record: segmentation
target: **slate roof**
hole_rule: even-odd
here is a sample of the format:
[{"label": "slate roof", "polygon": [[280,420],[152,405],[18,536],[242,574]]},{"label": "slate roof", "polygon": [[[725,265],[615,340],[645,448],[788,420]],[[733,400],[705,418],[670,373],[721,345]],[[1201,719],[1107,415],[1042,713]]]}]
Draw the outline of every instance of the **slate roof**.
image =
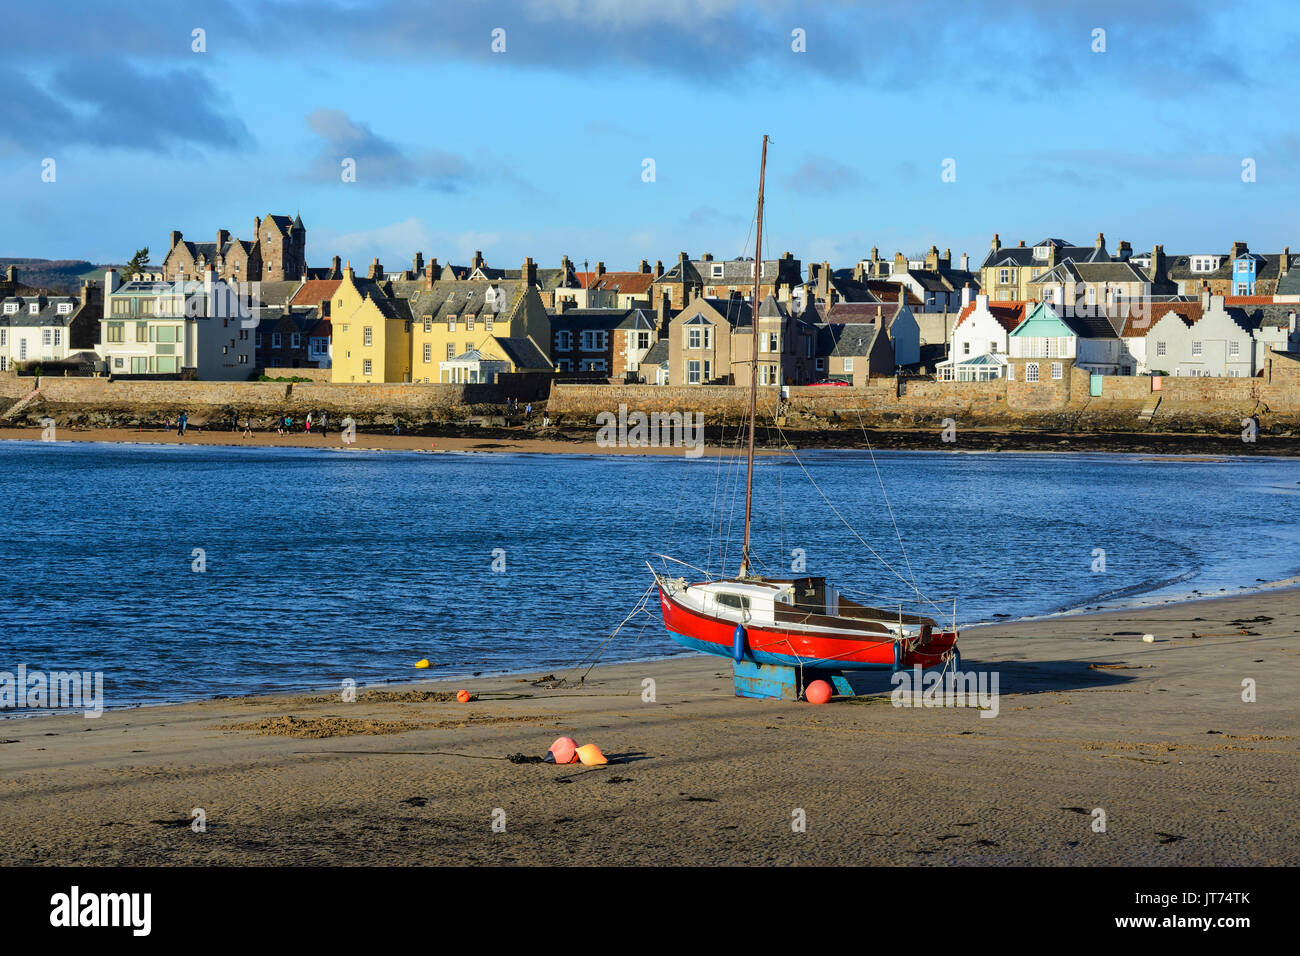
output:
[{"label": "slate roof", "polygon": [[642,309],[596,309],[569,309],[551,314],[550,321],[552,330],[565,330],[576,331],[586,329],[646,329],[651,330],[656,327],[655,320]]},{"label": "slate roof", "polygon": [[641,365],[663,365],[669,363],[669,341],[665,338],[661,338],[654,343],[641,361]]},{"label": "slate roof", "polygon": [[1116,282],[1135,283],[1147,283],[1147,276],[1127,262],[1116,261],[1104,262],[1077,262],[1068,261],[1059,264],[1030,281],[1030,285],[1072,281],[1090,283]]},{"label": "slate roof", "polygon": [[[526,284],[520,281],[508,281],[492,282],[484,280],[441,280],[433,282],[431,289],[414,289],[404,301],[409,303],[410,316],[416,321],[446,321],[449,316],[510,316],[526,293]],[[498,310],[488,302],[488,294],[492,289],[502,292],[503,307]]]},{"label": "slate roof", "polygon": [[828,331],[834,343],[833,347],[829,351],[830,355],[840,357],[862,357],[869,356],[877,336],[880,332],[880,326],[873,324],[846,323],[848,324],[822,327]]},{"label": "slate roof", "polygon": [[[1005,246],[997,250],[990,249],[980,268],[988,268],[1003,265],[1026,266],[1046,266],[1046,260],[1034,258],[1034,246]],[[1087,262],[1109,262],[1112,258],[1104,247],[1071,245],[1060,239],[1045,239],[1035,245],[1053,245],[1057,247],[1056,260],[1058,264],[1067,260],[1078,263]]]},{"label": "slate roof", "polygon": [[517,368],[530,369],[550,369],[554,367],[544,352],[528,337],[496,337],[496,341],[506,355]]},{"label": "slate roof", "polygon": [[[711,284],[725,284],[736,285],[754,282],[754,261],[750,259],[688,260],[686,274],[687,280]],[[801,270],[795,267],[798,260],[764,259],[760,271],[760,283],[773,281],[778,278],[787,279],[796,284],[801,281]],[[681,282],[681,262],[677,261],[656,281]],[[722,276],[714,276],[714,266],[722,266]],[[783,262],[787,264],[785,273],[781,275],[780,268]]]},{"label": "slate roof", "polygon": [[[80,298],[72,296],[18,296],[6,298],[0,301],[0,324],[12,327],[66,327],[76,315],[81,306]],[[4,314],[4,303],[15,303],[19,307],[13,314]],[[58,304],[67,304],[71,307],[65,314],[58,314]],[[31,314],[30,307],[33,303],[39,307],[36,314]]]},{"label": "slate roof", "polygon": [[1240,312],[1251,329],[1262,328],[1273,328],[1290,329],[1290,316],[1300,310],[1300,304],[1282,304],[1278,305],[1253,306],[1242,309],[1229,309],[1230,314],[1234,312]]},{"label": "slate roof", "polygon": [[899,308],[898,302],[868,303],[837,303],[829,307],[819,303],[814,307],[820,323],[827,324],[862,323],[876,324],[883,320],[886,326],[891,323]]}]

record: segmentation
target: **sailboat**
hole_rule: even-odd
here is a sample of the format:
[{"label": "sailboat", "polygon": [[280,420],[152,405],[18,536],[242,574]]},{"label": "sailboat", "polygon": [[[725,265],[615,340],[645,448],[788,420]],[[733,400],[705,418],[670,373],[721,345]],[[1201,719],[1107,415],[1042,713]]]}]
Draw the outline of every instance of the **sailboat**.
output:
[{"label": "sailboat", "polygon": [[[672,639],[687,648],[733,659],[736,691],[740,696],[798,698],[806,684],[821,677],[831,682],[840,693],[853,693],[843,671],[960,666],[955,604],[950,628],[941,627],[933,617],[905,612],[903,607],[875,607],[853,601],[823,577],[774,578],[755,573],[751,563],[751,530],[759,349],[759,295],[762,261],[764,186],[768,138],[764,135],[760,168],[751,324],[753,328],[749,402],[744,537],[736,577],[695,581],[650,567],[658,589],[663,619]],[[690,565],[663,554],[665,560],[691,570]],[[923,603],[917,587],[917,604]]]}]

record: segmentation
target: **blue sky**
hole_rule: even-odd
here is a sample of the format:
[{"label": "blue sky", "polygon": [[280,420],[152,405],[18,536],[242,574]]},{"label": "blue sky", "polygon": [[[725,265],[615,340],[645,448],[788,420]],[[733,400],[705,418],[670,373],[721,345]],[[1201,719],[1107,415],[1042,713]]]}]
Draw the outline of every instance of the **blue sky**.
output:
[{"label": "blue sky", "polygon": [[[1288,3],[934,2],[791,3],[775,0],[510,0],[437,4],[407,2],[137,2],[127,5],[49,1],[6,11],[0,54],[0,185],[5,197],[0,255],[121,261],[146,244],[160,262],[171,228],[209,242],[221,226],[248,239],[254,215],[300,212],[308,228],[308,263],[322,266],[335,253],[362,265],[377,255],[389,269],[408,264],[414,251],[461,264],[478,248],[490,264],[514,268],[528,255],[548,267],[565,255],[618,268],[689,254],[741,255],[749,246],[761,135],[771,134],[765,250],[848,266],[877,245],[883,255],[945,246],[981,259],[995,231],[1005,243],[1054,236],[1089,245],[1099,231],[1143,249],[1161,241],[1169,253],[1220,252],[1239,239],[1258,251],[1300,250],[1295,104],[1300,101],[1300,17]],[[341,181],[342,159],[356,159],[356,183]],[[206,53],[192,52],[194,29],[206,30]],[[54,183],[40,179],[45,158],[56,160]],[[1246,158],[1255,160],[1256,182],[1241,181]],[[806,53],[791,50],[795,29],[805,31]],[[505,53],[491,51],[496,28],[505,30]],[[655,160],[655,182],[641,180],[646,158]],[[948,158],[955,160],[955,182],[940,178]],[[1096,29],[1105,30],[1105,52],[1093,52]]]}]

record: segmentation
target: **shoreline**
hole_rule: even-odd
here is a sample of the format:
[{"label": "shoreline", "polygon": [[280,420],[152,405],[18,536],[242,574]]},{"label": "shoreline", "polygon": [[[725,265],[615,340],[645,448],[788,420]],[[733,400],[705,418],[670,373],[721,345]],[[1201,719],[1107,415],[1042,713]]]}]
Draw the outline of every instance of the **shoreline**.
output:
[{"label": "shoreline", "polygon": [[[795,451],[934,451],[952,454],[981,454],[999,452],[1027,454],[1069,454],[1074,453],[1146,456],[1157,462],[1218,462],[1259,457],[1300,459],[1300,439],[1262,437],[1252,445],[1232,436],[1173,433],[1158,434],[1023,432],[968,427],[958,442],[944,444],[936,431],[908,429],[871,432],[837,431],[786,433],[791,445],[768,444],[755,450],[758,455],[769,456]],[[207,431],[193,427],[184,438],[160,428],[139,429],[123,428],[75,429],[60,426],[54,442],[260,448],[309,448],[334,451],[388,451],[474,453],[559,454],[595,456],[684,456],[687,448],[599,446],[595,439],[596,430],[548,429],[544,437],[505,428],[445,428],[398,435],[357,431],[355,444],[344,446],[336,428],[323,438],[317,434],[258,432],[245,439],[239,431]],[[40,428],[0,427],[0,441],[41,442]],[[719,444],[717,432],[706,438],[702,454],[690,457],[718,457],[739,453],[739,444]]]},{"label": "shoreline", "polygon": [[[1292,704],[1300,688],[1300,611],[1293,593],[1278,590],[1147,609],[1128,609],[980,628],[963,640],[964,670],[999,677],[996,714],[974,707],[894,707],[888,672],[855,678],[860,694],[825,706],[735,698],[726,659],[700,655],[596,666],[584,682],[558,686],[541,675],[413,682],[361,689],[350,703],[335,693],[233,698],[109,712],[94,720],[63,712],[0,725],[0,825],[25,836],[12,850],[15,865],[666,865],[1295,865],[1300,859],[1290,808],[1300,793],[1300,728]],[[597,744],[612,761],[601,768],[533,763],[560,734]],[[206,814],[206,832],[189,827],[195,807]],[[792,807],[806,814],[806,829],[791,830]],[[478,698],[464,705],[449,696],[462,686]],[[1246,679],[1259,683],[1258,699],[1243,700]],[[1094,830],[1095,807],[1106,814],[1106,830]],[[507,821],[504,833],[491,827],[497,812]]]}]

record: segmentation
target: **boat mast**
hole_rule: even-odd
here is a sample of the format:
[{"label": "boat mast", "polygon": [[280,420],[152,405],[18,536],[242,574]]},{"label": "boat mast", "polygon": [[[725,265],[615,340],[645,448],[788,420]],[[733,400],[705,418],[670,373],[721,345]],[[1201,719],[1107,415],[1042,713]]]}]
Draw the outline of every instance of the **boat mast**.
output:
[{"label": "boat mast", "polygon": [[749,577],[749,561],[751,530],[752,491],[755,447],[755,427],[758,375],[759,329],[759,298],[762,258],[761,254],[763,218],[765,170],[768,137],[765,133],[763,138],[757,208],[756,242],[751,321],[753,328],[751,366],[751,386],[750,393],[744,533],[739,578]]}]

